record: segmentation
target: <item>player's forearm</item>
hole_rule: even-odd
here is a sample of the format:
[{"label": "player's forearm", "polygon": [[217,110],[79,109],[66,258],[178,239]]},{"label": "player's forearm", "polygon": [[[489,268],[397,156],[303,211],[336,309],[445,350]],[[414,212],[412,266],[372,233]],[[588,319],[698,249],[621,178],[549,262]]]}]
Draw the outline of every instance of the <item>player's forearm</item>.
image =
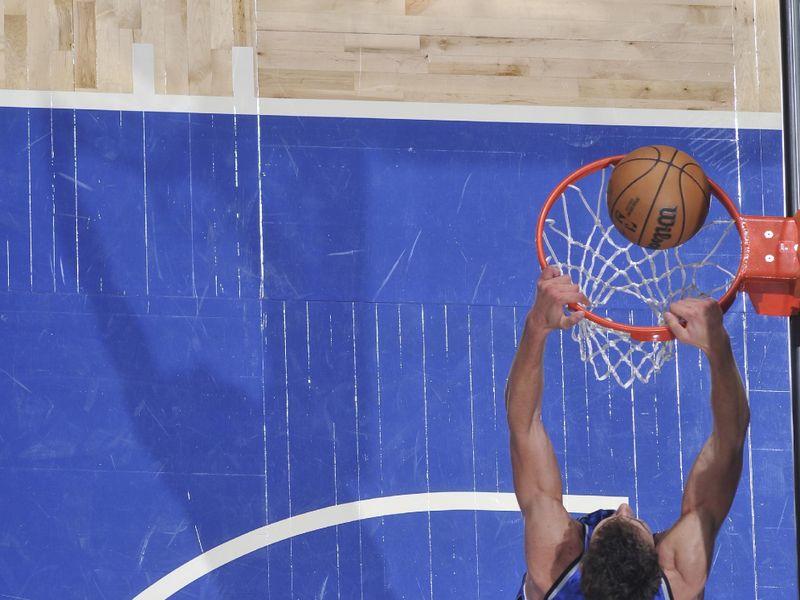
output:
[{"label": "player's forearm", "polygon": [[739,447],[743,444],[750,417],[749,408],[745,390],[735,360],[727,333],[724,338],[717,340],[714,346],[706,353],[711,371],[711,404],[714,422],[714,433],[718,440],[734,447]]},{"label": "player's forearm", "polygon": [[506,404],[509,429],[512,433],[527,431],[535,419],[541,419],[541,406],[543,387],[543,356],[548,330],[541,328],[527,319],[516,354],[512,363],[506,386]]}]

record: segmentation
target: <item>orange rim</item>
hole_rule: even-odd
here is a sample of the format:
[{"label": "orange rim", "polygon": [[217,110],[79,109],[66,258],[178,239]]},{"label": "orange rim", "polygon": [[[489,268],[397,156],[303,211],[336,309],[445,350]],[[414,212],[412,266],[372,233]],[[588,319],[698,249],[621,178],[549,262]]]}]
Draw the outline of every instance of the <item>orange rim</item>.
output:
[{"label": "orange rim", "polygon": [[[546,199],[539,216],[536,229],[536,247],[540,268],[544,269],[547,265],[543,239],[544,228],[547,215],[556,201],[564,192],[569,185],[595,172],[619,162],[626,155],[616,155],[597,160],[576,170],[561,181]],[[741,243],[740,260],[736,276],[725,294],[717,301],[724,313],[730,308],[743,279],[747,248],[743,219],[735,205],[725,191],[714,180],[709,179],[712,195],[721,202],[733,219],[739,232]],[[620,323],[601,317],[585,307],[572,303],[567,306],[572,311],[581,311],[585,313],[586,318],[603,327],[628,333],[634,340],[656,342],[673,340],[674,336],[667,326],[639,326]]]}]

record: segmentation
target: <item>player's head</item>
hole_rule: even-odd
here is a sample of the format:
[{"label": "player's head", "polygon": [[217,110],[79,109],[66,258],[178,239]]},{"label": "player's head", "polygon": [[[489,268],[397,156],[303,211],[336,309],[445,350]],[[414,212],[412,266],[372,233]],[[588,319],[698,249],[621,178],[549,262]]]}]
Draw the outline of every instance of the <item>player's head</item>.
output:
[{"label": "player's head", "polygon": [[652,532],[644,522],[634,518],[628,505],[623,503],[614,515],[600,522],[596,527],[587,550],[581,562],[581,591],[587,600],[607,600],[616,599],[639,600],[652,600],[658,589],[662,573],[654,543]]}]

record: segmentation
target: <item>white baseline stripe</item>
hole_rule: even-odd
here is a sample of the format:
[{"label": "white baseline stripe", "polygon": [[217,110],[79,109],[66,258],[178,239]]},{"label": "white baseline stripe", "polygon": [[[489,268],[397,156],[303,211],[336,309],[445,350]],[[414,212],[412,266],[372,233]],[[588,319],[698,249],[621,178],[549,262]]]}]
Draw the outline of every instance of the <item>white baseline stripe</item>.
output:
[{"label": "white baseline stripe", "polygon": [[641,126],[694,128],[753,129],[781,130],[783,125],[782,113],[651,109],[626,109],[614,108],[467,104],[373,101],[276,99],[262,98],[259,102],[261,115],[342,117],[414,120],[566,124]]},{"label": "white baseline stripe", "polygon": [[[455,511],[475,511],[516,512],[520,510],[513,493],[476,492],[441,492],[413,494],[374,498],[324,508],[288,518],[251,531],[226,542],[192,559],[153,584],[136,596],[133,600],[164,600],[203,576],[243,556],[286,539],[325,528],[361,520],[385,516],[424,512]],[[627,497],[566,495],[563,499],[565,508],[572,513],[586,513],[603,508],[615,508],[620,504],[628,501]]]},{"label": "white baseline stripe", "polygon": [[355,118],[409,120],[596,125],[736,129],[781,130],[783,125],[781,113],[738,112],[728,111],[706,111],[580,107],[532,106],[373,101],[256,98],[243,93],[250,85],[237,80],[237,97],[159,95],[81,92],[58,92],[15,90],[0,90],[0,106],[8,107],[211,114]]}]

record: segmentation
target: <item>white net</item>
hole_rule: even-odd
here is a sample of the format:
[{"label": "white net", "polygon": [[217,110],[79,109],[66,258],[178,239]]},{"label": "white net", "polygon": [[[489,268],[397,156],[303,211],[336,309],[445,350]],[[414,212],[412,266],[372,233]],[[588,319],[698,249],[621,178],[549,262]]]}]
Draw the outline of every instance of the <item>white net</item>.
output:
[{"label": "white net", "polygon": [[[663,324],[663,314],[672,302],[682,298],[709,296],[717,299],[727,291],[735,277],[741,253],[740,238],[734,221],[721,203],[713,199],[705,225],[691,240],[677,247],[665,250],[651,250],[628,242],[611,223],[606,206],[606,183],[612,167],[606,167],[567,187],[546,216],[543,240],[549,262],[571,277],[590,300],[590,310],[597,315],[616,322],[645,327]],[[582,359],[591,363],[597,380],[612,378],[621,386],[628,389],[636,379],[646,382],[674,356],[674,342],[636,341],[626,333],[599,325],[585,318],[572,331],[572,338],[578,342]]]}]

